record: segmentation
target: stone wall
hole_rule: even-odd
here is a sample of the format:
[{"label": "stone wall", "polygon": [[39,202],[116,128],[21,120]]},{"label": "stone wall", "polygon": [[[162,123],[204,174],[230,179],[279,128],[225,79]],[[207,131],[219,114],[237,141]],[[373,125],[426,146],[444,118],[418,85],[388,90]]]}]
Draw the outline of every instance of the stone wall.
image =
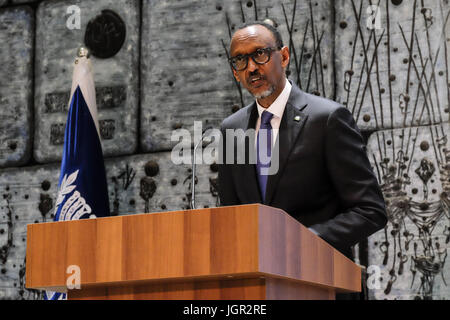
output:
[{"label": "stone wall", "polygon": [[[450,240],[450,149],[448,143],[450,87],[448,47],[450,43],[449,1],[353,0],[304,1],[288,0],[271,1],[267,0],[181,0],[177,1],[125,0],[62,0],[50,1],[0,0],[0,299],[40,299],[41,292],[24,289],[25,274],[26,224],[51,220],[56,196],[64,129],[75,54],[78,47],[91,44],[96,52],[91,61],[94,69],[101,136],[106,165],[111,213],[117,215],[188,209],[191,194],[189,165],[174,165],[169,157],[174,144],[171,140],[173,130],[181,128],[193,131],[195,119],[205,127],[217,127],[223,119],[253,100],[233,78],[227,59],[231,34],[241,22],[270,18],[275,22],[292,54],[287,76],[304,90],[339,101],[351,111],[367,140],[368,153],[388,205],[389,225],[356,248],[357,261],[369,267],[369,299],[450,299],[450,265],[446,258]],[[217,167],[213,165],[198,165],[197,207],[217,206]],[[74,17],[71,5],[77,7],[80,14],[79,27]]]}]

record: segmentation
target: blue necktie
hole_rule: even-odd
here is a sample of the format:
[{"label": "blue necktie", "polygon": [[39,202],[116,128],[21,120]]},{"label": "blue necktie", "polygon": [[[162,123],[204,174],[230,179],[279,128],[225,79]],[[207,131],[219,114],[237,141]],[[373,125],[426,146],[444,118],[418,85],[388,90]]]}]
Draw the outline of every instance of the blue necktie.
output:
[{"label": "blue necktie", "polygon": [[[273,116],[273,114],[267,111],[263,111],[261,118],[261,124],[258,132],[257,139],[257,163],[256,165],[258,180],[261,192],[263,203],[265,200],[266,189],[268,177],[267,173],[270,167],[270,161],[266,161],[271,158],[272,138],[272,127],[270,123]],[[264,135],[266,139],[260,138]]]}]

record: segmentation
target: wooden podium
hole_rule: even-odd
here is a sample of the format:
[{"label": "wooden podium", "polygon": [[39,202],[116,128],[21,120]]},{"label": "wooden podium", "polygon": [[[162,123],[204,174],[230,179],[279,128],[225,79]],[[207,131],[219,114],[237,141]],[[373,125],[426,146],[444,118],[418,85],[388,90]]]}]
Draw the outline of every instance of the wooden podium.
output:
[{"label": "wooden podium", "polygon": [[[235,300],[284,299],[334,299],[336,292],[361,292],[361,268],[354,263],[283,211],[263,205],[249,205],[112,217],[73,221],[30,224],[27,229],[26,287],[68,293],[68,299],[231,299]],[[68,266],[79,266],[81,289],[67,290],[66,283],[71,274],[66,273]]]}]

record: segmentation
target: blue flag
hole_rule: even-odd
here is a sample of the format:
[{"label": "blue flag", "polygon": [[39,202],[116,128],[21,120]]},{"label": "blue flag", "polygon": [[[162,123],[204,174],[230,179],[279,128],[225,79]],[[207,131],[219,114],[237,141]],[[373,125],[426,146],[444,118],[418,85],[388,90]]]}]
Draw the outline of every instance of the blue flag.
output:
[{"label": "blue flag", "polygon": [[[68,117],[66,123],[64,145],[59,183],[59,190],[55,206],[54,221],[63,221],[102,217],[110,215],[106,177],[98,124],[95,88],[89,59],[84,55],[80,53],[75,63]],[[64,293],[50,292],[45,292],[44,298],[48,300],[58,300],[66,298]]]}]

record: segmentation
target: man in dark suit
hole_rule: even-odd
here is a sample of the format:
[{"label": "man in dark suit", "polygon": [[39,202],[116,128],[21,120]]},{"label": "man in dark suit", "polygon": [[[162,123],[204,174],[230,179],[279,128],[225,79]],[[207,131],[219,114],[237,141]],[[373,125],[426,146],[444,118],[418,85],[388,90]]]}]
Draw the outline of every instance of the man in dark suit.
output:
[{"label": "man in dark suit", "polygon": [[[224,163],[219,165],[219,194],[222,206],[259,203],[282,209],[351,259],[351,247],[386,225],[387,221],[384,200],[366,154],[365,144],[350,112],[338,103],[303,92],[297,86],[286,79],[285,70],[289,63],[289,49],[283,45],[278,31],[270,25],[262,23],[247,24],[234,33],[230,48],[230,61],[236,79],[255,97],[256,101],[225,119],[222,124],[223,157]],[[227,146],[235,147],[236,139],[227,139],[226,129],[256,129],[254,141],[246,141],[246,150],[252,150],[251,145],[256,146],[257,162],[253,164],[248,160],[252,151],[247,151],[245,164],[225,163]],[[271,175],[262,174],[264,165],[259,158],[260,147],[264,149],[263,154],[273,157],[272,151],[278,148],[278,171]],[[260,145],[259,132],[266,128],[271,143]]]}]

